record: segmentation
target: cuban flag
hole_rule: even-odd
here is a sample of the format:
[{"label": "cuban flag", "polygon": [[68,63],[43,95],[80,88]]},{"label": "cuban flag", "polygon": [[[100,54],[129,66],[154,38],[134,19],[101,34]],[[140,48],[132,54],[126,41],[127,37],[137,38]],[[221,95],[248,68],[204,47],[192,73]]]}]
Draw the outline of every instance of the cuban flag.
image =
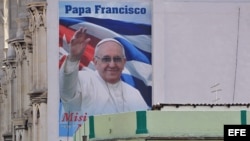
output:
[{"label": "cuban flag", "polygon": [[[127,61],[121,77],[123,81],[138,89],[141,93],[148,106],[151,107],[152,103],[152,71],[151,46],[152,42],[151,33],[151,21],[146,22],[140,21],[140,17],[135,23],[132,19],[136,18],[132,18],[126,19],[126,16],[122,17],[122,15],[115,15],[120,17],[118,18],[93,16],[65,16],[59,17],[59,70],[69,52],[69,44],[72,37],[75,31],[82,27],[87,27],[87,36],[92,39],[89,44],[88,44],[80,61],[79,70],[84,67],[88,67],[92,69],[95,69],[92,62],[95,47],[97,43],[101,40],[105,38],[113,38],[119,41],[123,44]],[[75,129],[68,130],[64,130],[60,127],[60,135],[63,136],[67,135],[68,136],[72,135],[75,131]],[[59,114],[60,118],[60,122],[62,117],[61,113],[63,112],[61,103],[60,105]],[[64,126],[66,125],[62,124],[58,126]]]}]

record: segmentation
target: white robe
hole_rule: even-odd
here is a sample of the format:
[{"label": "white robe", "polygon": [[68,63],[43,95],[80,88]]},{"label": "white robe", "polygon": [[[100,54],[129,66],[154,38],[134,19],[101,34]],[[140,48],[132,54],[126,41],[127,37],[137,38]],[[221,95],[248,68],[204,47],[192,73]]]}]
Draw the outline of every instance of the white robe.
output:
[{"label": "white robe", "polygon": [[103,80],[100,76],[97,71],[94,71],[90,69],[86,68],[78,72],[78,63],[73,63],[69,61],[64,61],[68,64],[65,70],[65,62],[62,66],[60,70],[60,92],[61,100],[63,104],[65,111],[70,112],[77,111],[81,111],[81,113],[87,113],[87,115],[97,115],[117,113],[135,111],[141,111],[146,110],[149,108],[138,90],[124,82],[120,81],[115,84],[109,84]]}]

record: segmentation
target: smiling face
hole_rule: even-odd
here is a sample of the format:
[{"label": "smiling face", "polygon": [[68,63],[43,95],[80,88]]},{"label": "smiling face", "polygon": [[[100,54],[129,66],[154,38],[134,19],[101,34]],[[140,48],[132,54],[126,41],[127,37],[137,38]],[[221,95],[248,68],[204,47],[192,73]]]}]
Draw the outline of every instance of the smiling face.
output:
[{"label": "smiling face", "polygon": [[100,44],[97,51],[95,55],[94,62],[96,68],[100,75],[104,80],[105,81],[109,83],[115,83],[119,81],[120,79],[121,74],[124,68],[125,62],[126,64],[126,59],[125,59],[122,47],[117,43],[113,41],[107,41]]}]

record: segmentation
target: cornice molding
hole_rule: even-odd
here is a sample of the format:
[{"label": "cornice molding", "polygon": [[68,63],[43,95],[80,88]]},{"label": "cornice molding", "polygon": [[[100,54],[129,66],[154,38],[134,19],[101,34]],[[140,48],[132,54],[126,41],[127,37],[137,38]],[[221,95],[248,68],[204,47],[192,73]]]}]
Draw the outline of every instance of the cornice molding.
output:
[{"label": "cornice molding", "polygon": [[47,3],[45,2],[32,2],[27,5],[28,12],[30,13],[29,22],[29,28],[30,32],[34,32],[35,30],[36,29],[41,27],[45,27],[46,29],[46,17]]},{"label": "cornice molding", "polygon": [[13,125],[15,129],[15,130],[20,129],[27,129],[27,126],[26,121],[28,121],[24,118],[15,118],[13,119],[12,120]]},{"label": "cornice molding", "polygon": [[43,90],[39,91],[33,91],[28,94],[30,97],[31,103],[34,104],[47,103],[47,90]]}]

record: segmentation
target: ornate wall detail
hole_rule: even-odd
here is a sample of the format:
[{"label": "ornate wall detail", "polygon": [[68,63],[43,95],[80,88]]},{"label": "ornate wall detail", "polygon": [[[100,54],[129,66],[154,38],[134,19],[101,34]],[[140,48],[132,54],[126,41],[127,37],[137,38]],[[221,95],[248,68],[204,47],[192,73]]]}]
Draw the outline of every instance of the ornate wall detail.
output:
[{"label": "ornate wall detail", "polygon": [[3,9],[0,9],[0,24],[3,24],[4,22],[4,18]]},{"label": "ornate wall detail", "polygon": [[30,14],[29,21],[29,28],[30,32],[32,32],[37,28],[42,27],[46,27],[46,6],[47,6],[46,2],[35,2],[28,4],[28,10]]},{"label": "ornate wall detail", "polygon": [[[3,76],[0,80],[0,103],[2,100],[3,104],[11,107],[4,109],[8,115],[10,112],[12,116],[6,117],[6,132],[8,129],[8,132],[4,134],[0,131],[1,136],[6,140],[44,140],[46,137],[46,129],[39,129],[40,124],[46,124],[45,120],[40,120],[47,117],[42,114],[46,114],[47,93],[46,80],[45,78],[46,74],[44,70],[47,70],[45,65],[40,65],[39,62],[45,60],[47,55],[46,39],[46,13],[47,5],[46,0],[25,0],[25,3],[23,0],[13,1],[6,0],[6,10],[15,12],[11,13],[5,17],[1,13],[1,8],[0,11],[0,24],[6,21],[12,21],[16,20],[17,27],[14,26],[9,30],[4,31],[9,35],[16,35],[16,37],[12,36],[6,37],[9,46],[5,46],[3,54],[4,56],[2,63]],[[9,22],[7,27],[11,27],[13,23]],[[27,85],[23,86],[23,83],[30,83]],[[28,91],[30,93],[27,98]],[[9,18],[8,20],[2,18]],[[20,103],[19,100],[23,99]],[[42,63],[42,64],[46,63],[46,61]],[[20,108],[19,105],[23,105]]]},{"label": "ornate wall detail", "polygon": [[3,91],[4,88],[3,87],[5,79],[5,74],[3,70],[0,70],[0,99],[0,103],[3,103],[1,101],[3,101],[3,99],[1,95],[4,94],[4,89]]},{"label": "ornate wall detail", "polygon": [[12,141],[12,133],[6,133],[2,135],[4,139],[4,141]]},{"label": "ornate wall detail", "polygon": [[17,63],[16,62],[16,51],[14,47],[13,47],[11,43],[10,43],[7,51],[7,55],[5,60],[3,60],[3,64],[6,74],[7,78],[6,76],[6,80],[7,84],[10,80],[13,80],[16,76],[15,70],[16,68]]},{"label": "ornate wall detail", "polygon": [[15,130],[24,129],[26,129],[26,122],[25,118],[16,118],[12,119],[12,122]]},{"label": "ornate wall detail", "polygon": [[6,60],[5,62],[4,60],[4,64],[6,67],[5,71],[6,69],[6,85],[12,80],[15,78],[16,78],[16,61],[14,60]]},{"label": "ornate wall detail", "polygon": [[31,128],[33,123],[33,111],[31,107],[30,108],[24,111],[23,115],[26,120],[26,128]]},{"label": "ornate wall detail", "polygon": [[9,78],[9,80],[14,80],[12,79],[16,78],[16,69],[11,69],[9,75],[10,73]]},{"label": "ornate wall detail", "polygon": [[32,53],[32,36],[31,32],[30,32],[27,30],[26,29],[24,36],[24,41],[26,44],[28,51],[28,53]]},{"label": "ornate wall detail", "polygon": [[41,103],[47,103],[47,93],[45,89],[44,91],[40,91],[29,93],[31,101],[31,103],[36,105],[37,103],[39,105]]},{"label": "ornate wall detail", "polygon": [[10,44],[14,47],[14,48],[16,52],[16,61],[19,62],[23,61],[23,60],[27,59],[26,50],[26,45],[23,39],[18,39],[14,41]]},{"label": "ornate wall detail", "polygon": [[[0,71],[4,74],[2,74],[3,76],[1,78],[1,90],[0,94],[6,95],[5,96],[6,99],[7,97],[7,77],[6,66],[2,66],[2,71]],[[4,99],[4,97],[1,98]]]}]

